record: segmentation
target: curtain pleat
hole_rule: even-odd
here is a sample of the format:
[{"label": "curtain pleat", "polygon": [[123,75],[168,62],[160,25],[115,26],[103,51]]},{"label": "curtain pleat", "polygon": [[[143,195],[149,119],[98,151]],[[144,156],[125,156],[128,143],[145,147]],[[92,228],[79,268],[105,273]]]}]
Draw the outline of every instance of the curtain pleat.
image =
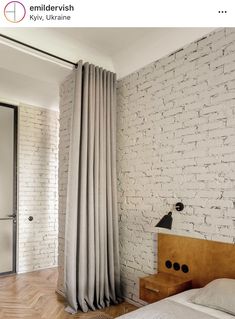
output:
[{"label": "curtain pleat", "polygon": [[118,235],[117,202],[116,161],[116,100],[116,78],[114,74],[103,69],[80,61],[75,71],[75,95],[72,116],[72,127],[71,131],[67,196],[66,218],[65,279],[66,296],[69,304],[67,311],[74,313],[80,309],[85,312],[108,306],[112,303],[117,303],[120,297],[120,277]]},{"label": "curtain pleat", "polygon": [[100,173],[99,175],[100,159],[99,161],[100,153],[99,141],[100,139],[100,123],[99,119],[100,109],[100,71],[98,67],[96,67],[95,70],[96,77],[95,82],[95,106],[96,104],[95,111],[95,138],[94,159],[95,163],[94,164],[94,183],[95,187],[94,189],[95,209],[94,213],[95,223],[95,303],[99,309],[101,307],[100,300],[100,293],[99,289],[100,277],[100,252],[99,254],[100,248],[99,215],[100,200],[99,193],[99,181]]},{"label": "curtain pleat", "polygon": [[[78,181],[80,162],[80,151],[81,129],[81,116],[82,98],[81,100],[82,92],[82,63],[81,60],[78,64],[76,75],[74,72],[75,89],[74,100],[77,106],[72,108],[71,127],[72,127],[70,140],[69,164],[66,207],[66,216],[67,214],[65,229],[65,267],[64,271],[65,277],[65,289],[69,306],[67,310],[74,313],[74,309],[77,309],[77,269],[77,234],[78,214],[71,212],[76,212],[78,209],[78,202],[75,197],[78,196],[79,191],[78,186]],[[72,129],[76,127],[76,130]]]}]

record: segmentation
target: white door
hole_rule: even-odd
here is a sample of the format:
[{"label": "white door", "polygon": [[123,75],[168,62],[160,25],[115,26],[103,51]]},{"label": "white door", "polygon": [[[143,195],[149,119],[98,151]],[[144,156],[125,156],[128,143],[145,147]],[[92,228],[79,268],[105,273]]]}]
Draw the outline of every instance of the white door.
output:
[{"label": "white door", "polygon": [[14,108],[3,105],[0,104],[0,274],[11,272],[15,272],[15,257],[16,253],[15,249],[16,245],[16,194],[16,164],[15,133],[16,135],[14,122],[15,120],[16,112]]}]

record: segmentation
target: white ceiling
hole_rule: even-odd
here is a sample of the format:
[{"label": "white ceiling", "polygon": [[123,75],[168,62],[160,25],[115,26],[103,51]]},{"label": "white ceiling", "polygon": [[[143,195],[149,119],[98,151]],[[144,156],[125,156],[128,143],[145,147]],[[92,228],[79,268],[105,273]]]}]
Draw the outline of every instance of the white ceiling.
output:
[{"label": "white ceiling", "polygon": [[[115,53],[120,51],[127,47],[131,44],[137,41],[141,38],[153,32],[157,28],[63,28],[60,32],[67,37],[69,37],[75,41],[81,42],[87,45],[87,46],[95,48],[104,54],[112,57]],[[58,29],[54,31],[58,31]]]},{"label": "white ceiling", "polygon": [[[90,62],[116,72],[119,78],[124,76],[142,67],[147,64],[164,56],[195,40],[212,31],[212,28],[0,28],[0,33],[4,34],[16,39],[74,62],[81,60]],[[0,76],[0,98],[9,99],[19,102],[23,102],[51,108],[58,109],[59,98],[58,89],[59,84],[71,71],[72,67],[56,60],[22,47],[5,40],[0,37],[0,68],[1,72],[8,81],[4,81]],[[24,89],[23,83],[27,83]]]}]

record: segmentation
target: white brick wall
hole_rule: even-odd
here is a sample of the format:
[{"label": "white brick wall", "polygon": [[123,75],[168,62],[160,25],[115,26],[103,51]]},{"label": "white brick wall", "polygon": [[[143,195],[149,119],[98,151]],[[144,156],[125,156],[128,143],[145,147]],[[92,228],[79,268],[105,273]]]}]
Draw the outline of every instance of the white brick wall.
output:
[{"label": "white brick wall", "polygon": [[69,156],[70,140],[71,118],[72,107],[74,99],[74,75],[73,73],[61,84],[60,91],[60,120],[59,143],[59,257],[58,261],[59,269],[58,290],[63,292],[64,290],[63,284],[64,280],[64,249],[65,227],[66,200],[67,192],[68,166]]},{"label": "white brick wall", "polygon": [[[19,215],[18,234],[18,242],[19,248],[18,255],[18,272],[26,272],[57,265],[58,247],[58,153],[58,112],[46,110],[42,108],[26,106],[19,106],[18,143],[18,211]],[[28,220],[28,216],[34,216],[33,222]]]},{"label": "white brick wall", "polygon": [[177,201],[181,201],[186,205],[183,212],[174,212],[173,233],[228,242],[235,242],[235,29],[220,29],[172,54],[159,60],[120,80],[118,84],[118,140],[117,138],[120,238],[122,282],[125,296],[138,302],[138,277],[156,271],[155,256],[156,247],[154,240],[153,227],[162,216],[172,209]]}]

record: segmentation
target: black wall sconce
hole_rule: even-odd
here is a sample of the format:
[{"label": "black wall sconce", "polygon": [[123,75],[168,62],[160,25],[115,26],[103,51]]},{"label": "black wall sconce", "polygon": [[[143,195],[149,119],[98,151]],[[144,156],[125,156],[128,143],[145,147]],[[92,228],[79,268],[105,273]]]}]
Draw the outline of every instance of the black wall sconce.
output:
[{"label": "black wall sconce", "polygon": [[[167,229],[171,229],[172,227],[172,223],[173,219],[172,216],[172,212],[167,213],[169,214],[163,216],[161,220],[159,221],[155,227],[158,227]],[[175,209],[178,211],[182,211],[184,208],[184,204],[180,202],[178,202],[177,204],[176,202]]]}]

